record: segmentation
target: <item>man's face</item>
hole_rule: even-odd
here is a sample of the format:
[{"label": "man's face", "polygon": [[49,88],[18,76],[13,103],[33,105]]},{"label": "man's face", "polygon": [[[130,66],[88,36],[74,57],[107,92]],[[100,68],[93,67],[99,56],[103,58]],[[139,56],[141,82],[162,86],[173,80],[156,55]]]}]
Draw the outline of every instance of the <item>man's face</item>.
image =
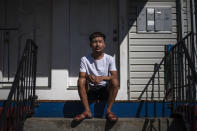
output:
[{"label": "man's face", "polygon": [[105,47],[105,42],[103,38],[104,37],[96,37],[91,41],[90,46],[91,47],[93,52],[102,52]]}]

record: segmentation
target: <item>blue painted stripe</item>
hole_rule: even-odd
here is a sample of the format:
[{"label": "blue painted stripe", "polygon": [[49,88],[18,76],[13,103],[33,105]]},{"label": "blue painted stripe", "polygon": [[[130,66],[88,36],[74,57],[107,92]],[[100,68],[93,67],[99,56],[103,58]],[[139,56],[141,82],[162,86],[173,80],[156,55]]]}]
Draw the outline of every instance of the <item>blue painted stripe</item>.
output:
[{"label": "blue painted stripe", "polygon": [[[39,104],[41,105],[35,109],[35,113],[34,116],[37,117],[65,117],[69,118],[73,117],[78,114],[79,114],[84,111],[82,104],[79,102],[70,102],[60,103],[62,102],[56,103],[48,102],[44,102]],[[119,117],[144,117],[146,113],[145,112],[145,104],[141,104],[138,102],[117,102],[116,104],[115,102],[112,108],[112,112],[113,112]],[[147,107],[148,117],[154,117],[156,113],[156,118],[157,117],[159,117],[163,116],[162,111],[163,108],[165,110],[165,114],[164,114],[167,118],[170,114],[170,109],[167,107],[169,103],[165,103],[163,104],[158,102],[156,103],[155,104],[157,110],[155,114],[154,112],[154,103],[150,103],[147,103]],[[107,107],[105,103],[91,103],[90,106],[91,111],[94,117],[104,117],[105,115],[106,107]]]},{"label": "blue painted stripe", "polygon": [[[74,101],[70,102],[41,102],[39,107],[35,108],[35,112],[34,116],[37,117],[62,117],[71,118],[81,113],[84,109],[80,101]],[[112,112],[113,112],[119,117],[145,117],[146,111],[146,106],[144,103],[136,102],[115,102],[112,108]],[[90,106],[91,111],[94,117],[105,117],[105,112],[107,107],[106,103],[91,103]],[[170,109],[168,109],[168,104],[170,103],[164,103],[156,102],[155,106],[156,108],[156,117],[162,117],[163,115],[166,117],[170,116]],[[154,109],[154,104],[153,102],[149,102],[148,104],[147,102],[147,113],[148,111],[147,117],[153,117],[155,116]],[[4,106],[3,105],[3,103],[1,100],[0,102],[0,107]],[[165,110],[165,114],[162,114],[162,110],[164,109]],[[197,107],[197,102],[196,105]]]},{"label": "blue painted stripe", "polygon": [[0,107],[4,106],[3,105],[3,101],[0,101]]}]

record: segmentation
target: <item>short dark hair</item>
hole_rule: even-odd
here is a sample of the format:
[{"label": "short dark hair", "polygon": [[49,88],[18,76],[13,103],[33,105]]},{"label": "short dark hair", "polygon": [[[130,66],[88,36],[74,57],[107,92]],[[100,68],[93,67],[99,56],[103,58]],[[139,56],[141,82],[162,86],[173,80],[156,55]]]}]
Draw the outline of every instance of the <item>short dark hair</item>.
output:
[{"label": "short dark hair", "polygon": [[89,38],[90,42],[96,37],[102,37],[104,40],[105,42],[106,37],[104,33],[98,32],[92,32],[94,33],[90,34]]}]

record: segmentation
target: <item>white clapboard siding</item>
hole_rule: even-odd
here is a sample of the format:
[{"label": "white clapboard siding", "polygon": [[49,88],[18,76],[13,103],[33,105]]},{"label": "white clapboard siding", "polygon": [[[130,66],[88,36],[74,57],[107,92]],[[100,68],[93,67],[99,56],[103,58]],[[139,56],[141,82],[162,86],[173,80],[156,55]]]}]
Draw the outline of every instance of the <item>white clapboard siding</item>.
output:
[{"label": "white clapboard siding", "polygon": [[[130,29],[130,33],[136,33],[137,29],[137,27],[133,25],[132,25]],[[175,26],[172,27],[172,32],[175,33],[177,33],[177,27]],[[187,29],[188,28],[185,28],[185,33]]]},{"label": "white clapboard siding", "polygon": [[[137,12],[136,8],[135,8],[128,10],[128,12],[129,16],[131,14],[136,14]],[[172,14],[176,14],[177,12],[175,7],[172,7]],[[186,8],[183,8],[184,13],[186,13]]]},{"label": "white clapboard siding", "polygon": [[163,51],[164,52],[165,51],[164,46],[131,46],[133,47],[129,50],[132,51]]},{"label": "white clapboard siding", "polygon": [[[144,72],[142,71],[147,72],[154,71],[154,65],[130,65],[130,71],[135,72],[140,72],[138,71]],[[164,67],[162,64],[161,67],[160,71],[164,71]]]},{"label": "white clapboard siding", "polygon": [[130,38],[129,41],[130,48],[131,50],[133,46],[138,45],[153,46],[155,46],[164,45],[162,46],[170,44],[175,44],[177,42],[176,39],[173,38],[173,39],[168,38],[170,39],[161,39],[163,38],[157,39],[147,39],[149,40],[145,39],[136,39]]},{"label": "white clapboard siding", "polygon": [[[152,77],[153,73],[154,72],[130,72],[130,78],[134,79],[135,78],[148,78]],[[164,72],[160,72],[159,76],[160,74],[160,77],[164,78]],[[155,76],[158,77],[158,75]]]},{"label": "white clapboard siding", "polygon": [[[177,40],[177,19],[176,0],[150,0],[146,1],[142,0],[137,0],[139,1],[128,1],[128,12],[129,34],[129,85],[130,99],[137,99],[146,85],[150,78],[153,74],[154,70],[154,64],[157,63],[159,64],[162,58],[164,57],[165,53],[165,46],[169,44],[176,44]],[[137,30],[137,7],[141,7],[139,6],[152,7],[172,7],[172,32],[152,32],[138,33]],[[160,74],[160,81],[159,81],[161,85],[159,89],[158,84],[158,75],[156,75],[156,77],[154,85],[154,95],[155,99],[158,99],[159,95],[158,94],[158,90],[161,90],[160,97],[164,97],[164,75],[165,77],[164,69],[164,65],[161,65]],[[184,20],[185,26],[184,30],[186,34],[187,32],[187,21],[186,12],[184,12]],[[151,84],[148,90],[149,97],[151,96],[152,86]],[[142,99],[146,99],[145,93],[142,98]],[[186,10],[186,6],[184,6],[184,10]]]},{"label": "white clapboard siding", "polygon": [[[137,25],[136,21],[137,19],[137,15],[135,14],[130,14],[129,18],[129,22],[130,20],[131,22],[135,27]],[[176,18],[177,14],[172,14],[172,25],[174,25],[175,27],[176,23]],[[186,23],[186,17],[187,19],[186,14],[183,14],[183,15],[185,19],[184,19]]]},{"label": "white clapboard siding", "polygon": [[[135,26],[131,26],[130,31],[130,33],[136,33],[137,29],[137,27]],[[177,33],[177,26],[173,26],[172,29],[172,33]],[[185,26],[184,28],[184,32],[187,33],[188,28]]]},{"label": "white clapboard siding", "polygon": [[[129,25],[136,26],[137,26],[137,20],[134,18],[138,17],[136,15],[132,15],[130,19],[129,20]],[[173,14],[172,21],[172,27],[176,27],[176,17],[175,19],[176,14]],[[188,22],[186,18],[184,21],[184,23],[187,23]],[[186,14],[183,15],[186,17]],[[186,25],[185,24],[185,26],[186,26]]]},{"label": "white clapboard siding", "polygon": [[[131,97],[130,98],[135,100],[135,99],[139,98],[139,97],[141,94],[141,92],[130,92]],[[152,100],[158,100],[160,94],[160,100],[162,100],[162,99],[165,95],[164,96],[164,92],[160,92],[160,93],[159,95],[156,91],[154,94],[154,99]],[[147,93],[148,94],[147,97],[148,100],[150,100],[152,95],[152,93],[150,92]],[[144,93],[143,94],[141,100],[145,100],[146,98],[146,92]]]},{"label": "white clapboard siding", "polygon": [[[146,85],[132,85],[131,84],[132,88],[130,88],[130,92],[141,92],[145,89]],[[164,89],[165,85],[159,85],[161,86],[155,85],[154,86],[154,91],[156,92],[160,91],[164,92]],[[152,84],[151,86],[150,84],[147,88],[147,91],[150,92],[153,90]]]},{"label": "white clapboard siding", "polygon": [[162,58],[164,56],[164,52],[129,52],[130,58]]},{"label": "white clapboard siding", "polygon": [[177,38],[177,34],[175,33],[166,34],[162,33],[164,34],[160,34],[154,33],[156,34],[151,33],[147,34],[149,33],[145,34],[143,34],[129,33],[129,37],[135,39],[143,39],[147,38],[148,39],[161,39],[159,38],[168,39],[176,39]]},{"label": "white clapboard siding", "polygon": [[[129,19],[129,21],[133,26],[137,26],[137,15],[133,14],[132,13]],[[173,14],[172,17],[172,26],[176,26],[176,14]],[[186,14],[183,15],[186,16]],[[186,23],[186,18],[185,21]]]},{"label": "white clapboard siding", "polygon": [[[130,81],[130,85],[146,85],[150,79],[151,78],[140,78],[142,79],[137,78],[133,78],[131,82]],[[159,81],[161,83],[159,84],[164,84],[164,79],[162,78],[160,78],[158,82],[158,79],[154,79],[154,84],[158,84]],[[152,85],[152,82],[151,83]]]},{"label": "white clapboard siding", "polygon": [[161,60],[161,59],[158,58],[156,59],[151,58],[149,59],[142,58],[144,59],[139,59],[135,58],[137,59],[130,59],[129,61],[131,65],[152,65],[156,63],[158,63],[159,64]]}]

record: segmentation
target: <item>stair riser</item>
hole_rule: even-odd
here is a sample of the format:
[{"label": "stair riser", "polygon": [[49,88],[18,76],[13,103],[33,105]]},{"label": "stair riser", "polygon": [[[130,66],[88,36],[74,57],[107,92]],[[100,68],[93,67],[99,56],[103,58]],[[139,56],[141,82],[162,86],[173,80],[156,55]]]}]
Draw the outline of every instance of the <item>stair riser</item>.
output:
[{"label": "stair riser", "polygon": [[[158,103],[160,102],[154,103],[150,103],[152,102],[147,103],[147,107],[146,109],[146,104],[137,102],[115,102],[112,108],[112,112],[113,112],[119,117],[144,117],[146,114],[146,110],[147,112],[147,117],[164,117],[162,116],[169,117],[170,115],[170,109],[168,108],[168,104],[170,103]],[[71,118],[80,113],[84,110],[83,106],[82,106],[81,102],[77,101],[79,102],[44,102],[40,103],[40,106],[35,109],[35,112],[34,116],[37,117],[62,117]],[[106,103],[91,103],[90,106],[91,111],[94,117],[105,117],[105,115],[106,107],[107,107]],[[164,112],[161,111],[165,110],[164,111]]]}]

